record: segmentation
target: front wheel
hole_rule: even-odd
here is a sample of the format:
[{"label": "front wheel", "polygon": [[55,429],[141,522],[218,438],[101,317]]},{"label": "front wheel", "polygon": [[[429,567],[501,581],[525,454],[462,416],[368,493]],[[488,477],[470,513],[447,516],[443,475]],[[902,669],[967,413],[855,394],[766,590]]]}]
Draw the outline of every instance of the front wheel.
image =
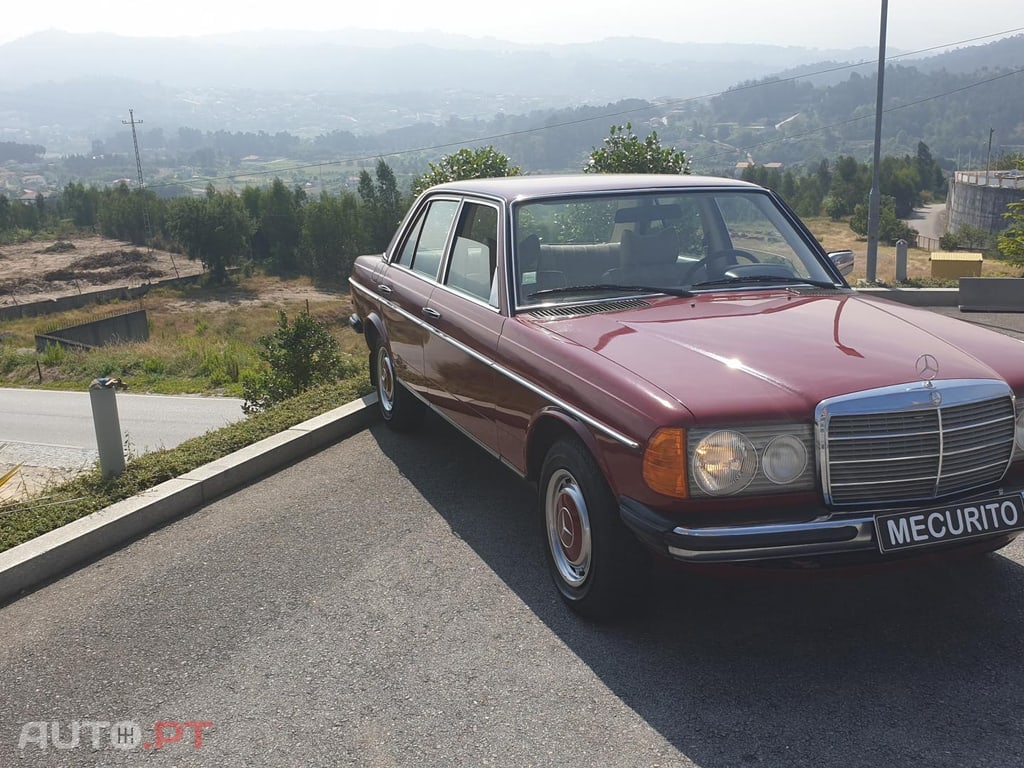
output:
[{"label": "front wheel", "polygon": [[609,619],[620,613],[634,595],[641,576],[646,571],[646,561],[637,541],[621,522],[616,501],[590,453],[577,440],[563,439],[553,445],[544,460],[539,491],[540,510],[544,527],[546,559],[554,582],[563,600],[576,612],[593,619]]},{"label": "front wheel", "polygon": [[375,381],[379,410],[384,421],[392,428],[398,431],[407,431],[415,428],[422,420],[424,409],[423,403],[413,396],[397,379],[390,351],[383,339],[378,339],[373,352],[372,369]]}]

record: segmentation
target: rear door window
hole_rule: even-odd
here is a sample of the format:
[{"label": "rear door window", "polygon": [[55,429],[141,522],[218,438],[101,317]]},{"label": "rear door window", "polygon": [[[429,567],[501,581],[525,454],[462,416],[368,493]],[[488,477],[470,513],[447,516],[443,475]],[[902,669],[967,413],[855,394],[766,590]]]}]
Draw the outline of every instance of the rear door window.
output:
[{"label": "rear door window", "polygon": [[397,263],[436,280],[444,252],[459,205],[457,200],[437,200],[429,203],[413,226],[396,260]]}]

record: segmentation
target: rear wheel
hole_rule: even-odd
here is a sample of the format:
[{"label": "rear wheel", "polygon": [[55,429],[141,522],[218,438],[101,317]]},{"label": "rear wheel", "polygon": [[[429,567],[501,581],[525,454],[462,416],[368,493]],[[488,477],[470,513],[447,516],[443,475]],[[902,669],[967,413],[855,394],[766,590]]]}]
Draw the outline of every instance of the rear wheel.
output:
[{"label": "rear wheel", "polygon": [[377,339],[372,356],[372,370],[374,376],[379,409],[382,417],[388,426],[398,431],[408,431],[418,426],[422,420],[424,409],[423,403],[413,396],[398,380],[395,374],[393,361],[388,347],[383,339]]},{"label": "rear wheel", "polygon": [[554,582],[563,600],[575,611],[590,618],[609,619],[622,612],[630,599],[635,596],[641,575],[646,572],[647,561],[637,541],[621,522],[616,501],[590,453],[576,440],[564,439],[555,443],[549,451],[543,465],[539,490],[540,511],[544,527],[546,559]]}]

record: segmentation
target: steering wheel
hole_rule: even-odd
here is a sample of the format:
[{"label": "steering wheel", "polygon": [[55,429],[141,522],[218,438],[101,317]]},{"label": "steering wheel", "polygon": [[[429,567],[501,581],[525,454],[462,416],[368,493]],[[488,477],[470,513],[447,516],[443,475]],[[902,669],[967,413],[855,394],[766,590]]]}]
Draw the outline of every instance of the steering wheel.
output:
[{"label": "steering wheel", "polygon": [[687,273],[687,279],[699,269],[704,268],[708,279],[715,279],[722,276],[726,270],[716,269],[713,275],[711,265],[715,265],[722,261],[727,259],[731,260],[728,266],[732,266],[737,260],[742,259],[754,264],[760,263],[759,259],[745,250],[729,248],[717,251],[708,254],[691,265]]}]

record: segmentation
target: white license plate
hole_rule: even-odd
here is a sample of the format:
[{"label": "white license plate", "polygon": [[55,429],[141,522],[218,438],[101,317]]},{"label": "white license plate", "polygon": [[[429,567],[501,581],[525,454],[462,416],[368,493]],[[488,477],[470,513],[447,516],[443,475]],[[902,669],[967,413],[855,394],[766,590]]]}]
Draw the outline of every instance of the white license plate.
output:
[{"label": "white license plate", "polygon": [[1024,500],[1020,493],[944,507],[876,515],[875,522],[876,535],[880,551],[884,553],[919,547],[924,547],[1024,530]]}]

